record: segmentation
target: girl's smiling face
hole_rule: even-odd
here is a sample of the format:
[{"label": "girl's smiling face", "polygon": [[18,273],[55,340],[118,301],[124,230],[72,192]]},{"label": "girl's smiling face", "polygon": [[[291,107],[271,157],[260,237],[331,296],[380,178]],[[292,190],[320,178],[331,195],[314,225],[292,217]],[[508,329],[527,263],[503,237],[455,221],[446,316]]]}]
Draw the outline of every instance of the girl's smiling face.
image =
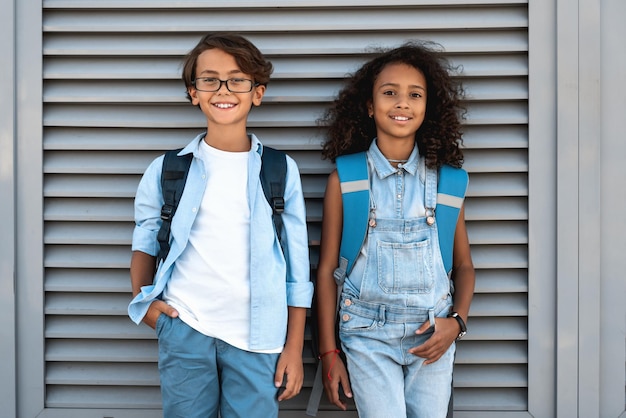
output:
[{"label": "girl's smiling face", "polygon": [[427,84],[424,74],[418,68],[402,63],[393,63],[385,66],[376,79],[373,87],[372,102],[368,104],[368,113],[373,116],[376,126],[378,140],[407,140],[414,141],[416,131],[419,129],[425,118],[427,97]]}]

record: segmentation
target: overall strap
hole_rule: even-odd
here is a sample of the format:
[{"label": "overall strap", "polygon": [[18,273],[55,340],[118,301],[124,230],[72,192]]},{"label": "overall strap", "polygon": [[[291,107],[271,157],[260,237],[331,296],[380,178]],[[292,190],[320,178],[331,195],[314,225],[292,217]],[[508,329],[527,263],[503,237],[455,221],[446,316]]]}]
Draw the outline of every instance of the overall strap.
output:
[{"label": "overall strap", "polygon": [[335,160],[340,183],[343,206],[343,222],[339,266],[334,273],[334,278],[338,285],[342,283],[350,272],[359,253],[367,234],[369,211],[369,173],[365,151],[339,157]]},{"label": "overall strap", "polygon": [[190,165],[194,155],[191,153],[180,156],[176,155],[181,151],[181,149],[166,151],[163,162],[161,176],[161,185],[164,203],[161,210],[161,214],[162,224],[157,236],[160,248],[157,259],[157,264],[166,258],[169,252],[170,248],[169,240],[172,220],[177,208],[184,189]]}]

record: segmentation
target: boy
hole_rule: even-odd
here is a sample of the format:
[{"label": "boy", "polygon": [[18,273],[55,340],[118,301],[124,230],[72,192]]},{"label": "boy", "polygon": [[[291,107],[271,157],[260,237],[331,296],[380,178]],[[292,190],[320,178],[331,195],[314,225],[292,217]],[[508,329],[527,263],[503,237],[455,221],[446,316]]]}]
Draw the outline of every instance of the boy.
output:
[{"label": "boy", "polygon": [[[207,132],[199,135],[178,154],[194,153],[182,198],[171,224],[171,250],[154,274],[158,249],[157,234],[161,224],[160,213],[163,202],[160,181],[163,156],[157,158],[147,169],[139,185],[135,201],[136,226],[134,230],[130,274],[134,298],[129,307],[129,316],[137,323],[143,322],[157,330],[161,387],[165,417],[254,417],[277,417],[279,401],[291,398],[299,393],[303,380],[302,353],[306,310],[311,304],[313,286],[309,279],[308,243],[304,202],[298,169],[294,160],[288,157],[282,234],[284,253],[274,231],[272,212],[265,198],[259,178],[263,146],[255,136],[246,133],[247,118],[252,106],[260,106],[273,66],[247,39],[233,34],[215,33],[206,35],[185,57],[182,75],[190,102],[201,109],[207,120]],[[285,390],[277,397],[278,389],[285,379]]]}]

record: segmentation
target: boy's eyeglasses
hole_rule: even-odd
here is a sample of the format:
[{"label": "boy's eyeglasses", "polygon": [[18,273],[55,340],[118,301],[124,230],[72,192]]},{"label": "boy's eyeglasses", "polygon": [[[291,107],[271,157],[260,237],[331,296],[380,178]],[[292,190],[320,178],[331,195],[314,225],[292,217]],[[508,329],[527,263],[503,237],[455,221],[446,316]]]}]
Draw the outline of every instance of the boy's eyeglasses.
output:
[{"label": "boy's eyeglasses", "polygon": [[230,92],[237,93],[246,93],[251,91],[253,87],[259,85],[259,83],[254,83],[253,80],[242,78],[233,78],[225,80],[209,77],[204,77],[200,78],[196,78],[193,82],[194,87],[199,91],[208,92],[214,92],[219,91],[223,83]]}]

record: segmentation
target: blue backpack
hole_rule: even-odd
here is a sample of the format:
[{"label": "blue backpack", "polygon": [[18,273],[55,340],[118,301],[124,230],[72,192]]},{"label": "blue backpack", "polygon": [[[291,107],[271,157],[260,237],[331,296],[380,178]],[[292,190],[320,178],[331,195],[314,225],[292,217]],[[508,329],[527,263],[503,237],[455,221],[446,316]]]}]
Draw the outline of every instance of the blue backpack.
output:
[{"label": "blue backpack", "polygon": [[[346,276],[350,274],[367,234],[370,196],[369,191],[369,175],[365,151],[339,157],[335,160],[340,182],[343,205],[343,225],[339,265],[334,274],[337,284],[342,284]],[[452,255],[455,229],[461,207],[463,203],[468,183],[468,176],[466,170],[445,165],[439,168],[436,215],[442,221],[437,223],[440,248],[446,273],[450,273],[452,269]]]},{"label": "blue backpack", "polygon": [[[357,153],[341,156],[336,159],[336,166],[340,182],[343,206],[343,224],[338,267],[334,272],[334,278],[338,286],[337,295],[339,301],[340,296],[345,277],[349,275],[360,252],[367,235],[370,206],[370,183],[366,152]],[[455,230],[459,214],[462,207],[468,184],[468,175],[465,170],[447,165],[443,165],[438,173],[436,211],[438,234],[440,249],[446,273],[450,274],[452,267],[452,260]],[[322,366],[320,361],[318,365],[306,412],[308,416],[316,416],[323,388],[322,379]]]}]

